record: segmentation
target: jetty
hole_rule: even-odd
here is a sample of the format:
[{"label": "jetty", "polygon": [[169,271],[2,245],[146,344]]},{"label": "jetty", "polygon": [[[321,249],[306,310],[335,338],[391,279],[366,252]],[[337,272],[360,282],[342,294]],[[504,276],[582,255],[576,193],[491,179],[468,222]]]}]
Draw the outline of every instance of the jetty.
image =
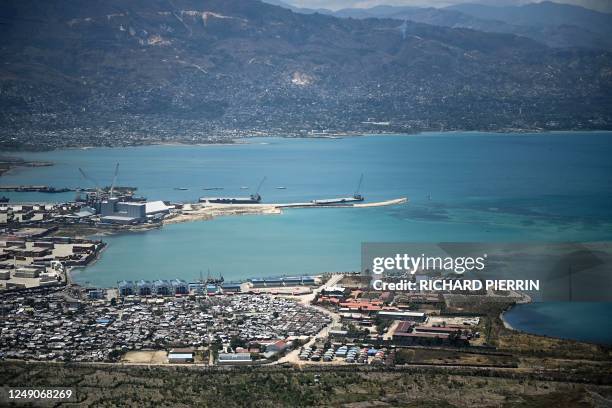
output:
[{"label": "jetty", "polygon": [[282,214],[282,209],[319,208],[362,208],[400,205],[408,202],[408,198],[404,197],[383,201],[367,203],[359,202],[352,202],[329,204],[321,204],[316,201],[291,203],[266,203],[248,204],[199,202],[201,203],[186,204],[179,212],[164,219],[163,223],[168,224],[204,220],[208,220],[219,216],[238,215],[271,214]]},{"label": "jetty", "polygon": [[341,203],[341,202],[330,204],[325,203],[321,203],[317,201],[299,203],[277,204],[267,204],[269,205],[273,205],[279,208],[344,208],[351,207],[355,208],[378,207],[396,205],[407,203],[409,198],[403,197],[394,199],[383,201],[367,203],[361,202],[351,202]]}]

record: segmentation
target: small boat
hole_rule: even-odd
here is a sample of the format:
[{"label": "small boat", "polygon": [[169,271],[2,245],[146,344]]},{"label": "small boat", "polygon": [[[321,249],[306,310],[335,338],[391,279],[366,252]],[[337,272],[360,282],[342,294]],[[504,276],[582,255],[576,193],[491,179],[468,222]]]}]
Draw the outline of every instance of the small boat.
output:
[{"label": "small boat", "polygon": [[276,188],[276,189],[283,190],[287,189],[287,187],[283,186],[279,186],[277,187]]},{"label": "small boat", "polygon": [[7,197],[5,196],[1,196],[3,197],[0,197],[0,203],[7,203],[11,200]]},{"label": "small boat", "polygon": [[250,188],[247,186],[241,186],[240,189],[243,190],[247,190]]},{"label": "small boat", "polygon": [[223,188],[221,187],[205,187],[202,189],[208,191],[219,190],[223,190]]},{"label": "small boat", "polygon": [[181,187],[175,187],[174,190],[185,191],[189,190],[187,189],[189,188]]}]

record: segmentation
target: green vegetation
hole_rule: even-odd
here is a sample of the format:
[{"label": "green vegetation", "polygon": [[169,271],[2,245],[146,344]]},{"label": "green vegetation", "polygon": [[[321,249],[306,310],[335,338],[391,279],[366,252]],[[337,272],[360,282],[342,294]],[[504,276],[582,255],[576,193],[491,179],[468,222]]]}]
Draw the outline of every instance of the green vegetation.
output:
[{"label": "green vegetation", "polygon": [[516,367],[518,362],[516,358],[510,355],[495,354],[489,353],[482,353],[442,349],[420,349],[399,349],[396,354],[396,364],[428,364],[451,365],[487,366],[510,367]]},{"label": "green vegetation", "polygon": [[239,347],[245,348],[246,346],[247,348],[247,342],[243,339],[238,336],[232,336],[230,342],[230,347],[234,350]]},{"label": "green vegetation", "polygon": [[377,316],[374,321],[375,326],[378,333],[385,333],[390,326],[392,322],[392,320],[387,319],[383,319]]},{"label": "green vegetation", "polygon": [[416,370],[397,371],[357,370],[353,367],[331,370],[300,370],[288,368],[243,368],[230,370],[187,367],[162,367],[6,362],[0,363],[0,379],[5,386],[24,386],[39,387],[68,386],[75,387],[78,401],[81,406],[149,406],[158,405],[178,407],[194,406],[261,407],[342,406],[352,403],[364,403],[366,407],[382,403],[393,407],[484,406],[567,406],[570,401],[586,406],[594,406],[597,401],[612,396],[612,387],[595,385],[584,385],[560,382],[540,381],[528,378],[504,378],[485,375],[458,375],[438,369],[430,371]]}]

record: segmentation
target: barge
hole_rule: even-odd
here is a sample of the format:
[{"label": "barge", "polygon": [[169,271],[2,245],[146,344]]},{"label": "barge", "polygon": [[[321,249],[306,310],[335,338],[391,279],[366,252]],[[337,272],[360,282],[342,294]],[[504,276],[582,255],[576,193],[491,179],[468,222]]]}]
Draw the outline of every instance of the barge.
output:
[{"label": "barge", "polygon": [[261,202],[261,196],[258,194],[254,194],[247,197],[201,197],[199,200],[200,203],[225,204],[257,204]]},{"label": "barge", "polygon": [[[266,179],[265,176],[261,181],[257,188],[256,192],[247,197],[201,197],[199,200],[200,203],[223,204],[259,204],[262,199],[259,193],[259,191]],[[241,189],[245,189],[242,186]]]}]

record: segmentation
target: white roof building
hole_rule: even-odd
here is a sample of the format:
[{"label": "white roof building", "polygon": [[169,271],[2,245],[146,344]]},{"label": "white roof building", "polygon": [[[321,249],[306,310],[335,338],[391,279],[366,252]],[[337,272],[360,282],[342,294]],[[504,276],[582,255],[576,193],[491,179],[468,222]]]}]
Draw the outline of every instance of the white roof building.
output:
[{"label": "white roof building", "polygon": [[146,207],[145,211],[147,216],[163,213],[168,213],[170,209],[175,208],[171,206],[167,206],[163,201],[159,200],[160,201],[154,201],[146,202]]}]

